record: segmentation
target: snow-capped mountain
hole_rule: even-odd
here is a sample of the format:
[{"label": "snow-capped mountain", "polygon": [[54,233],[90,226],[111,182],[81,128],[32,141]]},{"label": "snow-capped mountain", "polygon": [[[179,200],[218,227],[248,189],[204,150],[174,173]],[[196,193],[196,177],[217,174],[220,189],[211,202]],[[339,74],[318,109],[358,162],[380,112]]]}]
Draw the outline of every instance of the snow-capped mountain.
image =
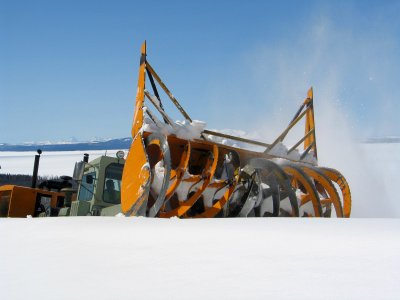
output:
[{"label": "snow-capped mountain", "polygon": [[0,144],[0,151],[35,151],[38,149],[45,151],[72,151],[99,150],[106,150],[127,149],[129,148],[132,140],[131,138],[107,139],[97,138],[97,137],[85,142],[79,142],[72,139],[67,140],[58,142],[32,142],[20,144],[10,144],[4,143]]},{"label": "snow-capped mountain", "polygon": [[[74,137],[56,142],[47,141],[33,142],[27,142],[20,144],[16,144],[0,143],[0,151],[35,151],[38,149],[45,151],[74,151],[97,150],[106,150],[129,149],[132,139],[133,138],[127,137],[128,138],[107,139],[99,137],[94,137],[87,141],[79,141]],[[390,136],[385,137],[369,137],[360,143],[383,143],[381,144],[390,143],[400,143],[400,137]]]}]

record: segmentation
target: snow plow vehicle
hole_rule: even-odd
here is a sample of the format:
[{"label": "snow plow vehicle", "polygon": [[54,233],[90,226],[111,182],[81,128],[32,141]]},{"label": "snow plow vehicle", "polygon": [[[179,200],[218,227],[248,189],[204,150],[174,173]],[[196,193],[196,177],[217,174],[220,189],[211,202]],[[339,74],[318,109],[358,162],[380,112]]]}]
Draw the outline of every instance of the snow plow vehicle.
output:
[{"label": "snow plow vehicle", "polygon": [[[349,187],[344,177],[336,170],[317,166],[317,153],[312,88],[308,92],[307,97],[285,130],[270,144],[225,134],[220,132],[206,130],[202,122],[192,120],[147,60],[146,43],[142,44],[135,109],[131,133],[133,139],[123,171],[121,196],[121,211],[127,216],[169,217],[190,218],[231,217],[302,216],[329,217],[334,214],[338,217],[349,217],[351,212],[351,196]],[[302,119],[305,119],[305,134],[288,150],[282,143],[290,130]],[[165,110],[160,97],[159,88],[167,95],[185,119],[181,122],[172,120]],[[248,150],[244,147],[238,147],[237,143],[261,147],[261,151]],[[148,78],[153,94],[146,89],[146,78]],[[149,104],[155,108],[155,112],[151,110]],[[233,142],[229,146],[226,141]],[[303,150],[297,149],[302,145]]]},{"label": "snow plow vehicle", "polygon": [[[53,210],[38,211],[41,199],[30,200],[30,207],[35,209],[33,216],[53,216],[114,215],[121,213],[126,216],[139,216],[169,218],[260,217],[351,217],[351,195],[349,186],[343,175],[337,170],[318,166],[317,145],[316,138],[312,87],[308,91],[307,96],[285,130],[270,144],[217,131],[206,130],[204,122],[193,120],[183,108],[147,60],[145,41],[141,48],[141,52],[136,100],[131,131],[132,141],[127,157],[120,153],[117,158],[103,156],[90,162],[84,160],[75,166],[74,178],[78,183],[77,196],[71,197],[71,190],[64,190],[67,201],[54,200],[58,193],[48,203]],[[2,186],[0,190],[0,203],[3,208],[2,217],[18,216],[10,214],[13,204],[24,205],[9,192],[12,186]],[[304,134],[288,149],[284,144],[287,134],[302,121],[305,123]],[[183,117],[185,121],[174,121],[167,112],[161,97],[161,93],[167,96],[177,110]],[[151,90],[145,89],[147,80]],[[23,210],[23,214],[27,214],[28,210]]]}]

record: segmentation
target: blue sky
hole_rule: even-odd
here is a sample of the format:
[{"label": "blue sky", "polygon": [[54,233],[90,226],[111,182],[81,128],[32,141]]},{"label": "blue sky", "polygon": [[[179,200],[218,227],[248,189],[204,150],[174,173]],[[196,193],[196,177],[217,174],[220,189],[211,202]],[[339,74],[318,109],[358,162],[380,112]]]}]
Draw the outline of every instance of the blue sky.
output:
[{"label": "blue sky", "polygon": [[314,86],[316,111],[326,109],[320,115],[329,114],[329,109],[334,109],[341,119],[336,122],[346,122],[354,135],[363,137],[393,135],[400,136],[399,114],[400,110],[400,1],[131,1],[40,1],[0,1],[0,100],[1,108],[0,127],[0,142],[17,143],[32,141],[58,141],[75,137],[79,140],[87,140],[95,136],[108,138],[129,137],[135,97],[140,44],[146,39],[148,44],[148,59],[188,112],[192,118],[206,121],[209,128],[223,128],[242,129],[248,131],[264,130],[267,143],[288,122],[305,96],[309,86]]}]

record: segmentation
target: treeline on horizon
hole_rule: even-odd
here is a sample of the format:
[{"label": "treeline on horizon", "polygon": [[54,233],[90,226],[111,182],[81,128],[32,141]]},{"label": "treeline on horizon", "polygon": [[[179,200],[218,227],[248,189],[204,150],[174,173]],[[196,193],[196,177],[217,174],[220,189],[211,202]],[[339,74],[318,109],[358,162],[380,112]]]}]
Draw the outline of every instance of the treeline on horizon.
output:
[{"label": "treeline on horizon", "polygon": [[[32,181],[32,175],[14,174],[0,174],[0,186],[5,185],[16,185],[28,187],[31,187]],[[59,180],[59,177],[55,176],[39,176],[37,181],[39,185],[42,181],[48,180]]]}]

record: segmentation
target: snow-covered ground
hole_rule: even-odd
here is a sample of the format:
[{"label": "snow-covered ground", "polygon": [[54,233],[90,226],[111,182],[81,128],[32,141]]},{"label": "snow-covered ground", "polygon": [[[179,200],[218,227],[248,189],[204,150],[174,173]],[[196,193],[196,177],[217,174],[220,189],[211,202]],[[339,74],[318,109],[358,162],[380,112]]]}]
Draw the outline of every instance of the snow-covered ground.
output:
[{"label": "snow-covered ground", "polygon": [[3,299],[238,299],[336,299],[400,299],[400,219],[288,219],[284,218],[218,219],[193,220],[110,217],[77,217],[73,218],[0,219],[0,288]]}]

